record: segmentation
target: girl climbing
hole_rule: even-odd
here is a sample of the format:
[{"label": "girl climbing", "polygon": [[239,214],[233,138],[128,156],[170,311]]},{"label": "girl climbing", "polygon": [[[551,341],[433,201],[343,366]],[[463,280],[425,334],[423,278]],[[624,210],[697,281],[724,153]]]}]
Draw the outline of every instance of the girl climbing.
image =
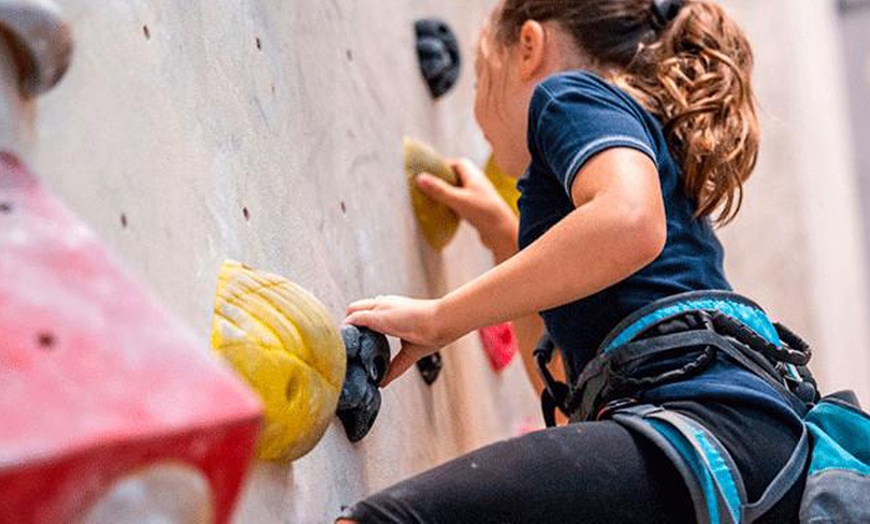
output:
[{"label": "girl climbing", "polygon": [[[804,481],[799,468],[761,497],[784,466],[796,464],[791,455],[802,438],[803,404],[793,390],[802,384],[798,366],[806,363],[754,303],[732,293],[723,271],[723,251],[711,224],[729,222],[740,208],[743,185],[755,166],[760,136],[751,86],[752,50],[742,31],[719,5],[700,0],[502,0],[483,29],[478,48],[476,117],[502,169],[520,179],[519,225],[473,165],[457,164],[463,187],[451,188],[430,177],[420,177],[419,187],[469,220],[502,264],[438,300],[383,296],[351,304],[347,321],[400,338],[403,346],[391,363],[387,383],[401,376],[414,362],[476,328],[539,313],[566,364],[572,394],[552,400],[571,415],[574,423],[488,446],[369,497],[346,510],[343,522],[686,522],[726,513],[734,497],[760,502],[748,517],[763,522],[796,521]],[[729,489],[716,471],[704,478],[687,460],[697,442],[719,451],[742,481]],[[675,444],[685,428],[691,429],[682,447]]]}]

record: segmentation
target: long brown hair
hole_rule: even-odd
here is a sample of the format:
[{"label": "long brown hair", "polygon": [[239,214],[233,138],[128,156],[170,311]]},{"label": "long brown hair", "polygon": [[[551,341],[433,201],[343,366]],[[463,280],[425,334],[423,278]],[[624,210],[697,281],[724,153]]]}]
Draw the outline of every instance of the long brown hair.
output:
[{"label": "long brown hair", "polygon": [[571,37],[583,56],[591,61],[590,68],[614,73],[613,80],[662,121],[672,155],[682,168],[685,192],[696,201],[698,217],[717,213],[716,220],[720,225],[732,220],[741,207],[744,183],[754,169],[758,154],[760,132],[751,82],[753,59],[752,49],[744,33],[719,5],[706,0],[686,0],[673,18],[663,18],[652,0],[505,0],[495,14],[496,33],[502,43],[509,45],[517,41],[523,24],[529,20],[557,22]]}]

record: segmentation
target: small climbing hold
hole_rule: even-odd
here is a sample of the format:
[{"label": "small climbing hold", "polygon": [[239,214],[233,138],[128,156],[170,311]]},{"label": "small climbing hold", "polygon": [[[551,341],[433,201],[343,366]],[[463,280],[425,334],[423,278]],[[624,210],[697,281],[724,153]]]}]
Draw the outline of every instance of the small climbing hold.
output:
[{"label": "small climbing hold", "polygon": [[518,207],[518,201],[520,196],[520,192],[517,188],[517,180],[503,172],[496,163],[494,156],[491,155],[485,165],[484,170],[486,176],[494,186],[499,194],[503,199],[513,210],[517,214],[519,214]]},{"label": "small climbing hold", "polygon": [[350,441],[354,443],[358,442],[364,438],[372,428],[379,412],[381,404],[381,394],[378,388],[368,382],[362,403],[358,407],[348,410],[340,410],[337,414],[343,425],[347,436]]},{"label": "small climbing hold", "polygon": [[459,179],[451,168],[432,148],[418,141],[406,138],[403,143],[403,148],[405,163],[405,169],[411,194],[412,205],[423,235],[426,240],[433,249],[440,251],[451,241],[459,226],[459,216],[447,206],[431,199],[423,193],[417,186],[416,177],[422,173],[427,173],[440,178],[453,185],[459,185]]},{"label": "small climbing hold", "polygon": [[257,446],[257,456],[266,460],[294,460],[304,455],[314,447],[324,434],[337,407],[346,368],[346,354],[338,330],[332,326],[330,314],[317,299],[305,290],[282,277],[258,271],[234,261],[227,261],[219,273],[212,333],[212,348],[231,364],[252,388],[258,392],[265,406],[265,424]]},{"label": "small climbing hold", "polygon": [[458,41],[452,29],[443,21],[436,19],[424,19],[416,22],[415,26],[418,58],[422,75],[426,81],[433,98],[437,99],[449,91],[454,85],[458,79],[461,67],[461,61]]},{"label": "small climbing hold", "polygon": [[338,406],[337,414],[343,425],[348,438],[352,442],[357,442],[366,436],[373,425],[381,403],[380,393],[378,388],[386,374],[390,360],[390,347],[384,335],[364,327],[345,325],[341,330],[347,356],[347,371]]},{"label": "small climbing hold", "polygon": [[495,371],[500,371],[507,367],[514,357],[518,350],[516,338],[512,323],[503,323],[497,325],[486,327],[479,330],[480,339],[492,366]]},{"label": "small climbing hold", "polygon": [[427,385],[432,385],[437,380],[443,366],[443,362],[441,354],[437,352],[420,360],[416,364],[417,368]]}]

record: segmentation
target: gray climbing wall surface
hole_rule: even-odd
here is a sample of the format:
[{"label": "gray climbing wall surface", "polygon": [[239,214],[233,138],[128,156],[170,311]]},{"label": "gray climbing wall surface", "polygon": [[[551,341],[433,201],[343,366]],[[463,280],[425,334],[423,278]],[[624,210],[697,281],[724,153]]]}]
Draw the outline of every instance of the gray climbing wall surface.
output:
[{"label": "gray climbing wall surface", "polygon": [[[207,351],[217,272],[225,258],[233,258],[285,276],[314,292],[328,307],[338,325],[349,301],[383,292],[429,296],[457,286],[490,266],[490,260],[467,225],[442,256],[430,251],[416,231],[403,169],[402,138],[407,134],[427,141],[448,155],[467,155],[482,163],[489,152],[472,118],[472,45],[487,2],[382,0],[190,2],[152,1],[102,2],[62,1],[75,33],[78,49],[68,75],[58,89],[40,101],[38,124],[26,157],[60,195],[92,225],[200,336],[202,351]],[[337,419],[313,453],[289,466],[261,464],[253,472],[237,514],[237,522],[325,522],[358,497],[492,440],[515,435],[528,418],[537,421],[537,405],[518,358],[503,374],[494,374],[474,334],[444,351],[445,367],[440,379],[430,388],[413,372],[384,392],[383,407],[371,436],[357,446],[349,444]],[[461,38],[466,59],[457,89],[434,103],[419,73],[414,42],[414,19],[435,15],[448,20]]]},{"label": "gray climbing wall surface", "polygon": [[[78,46],[72,67],[58,89],[21,110],[21,134],[12,143],[39,175],[111,245],[197,333],[206,352],[217,272],[226,257],[287,276],[323,299],[338,324],[349,301],[385,292],[429,297],[453,288],[489,267],[490,260],[467,225],[442,256],[431,252],[416,231],[402,168],[402,136],[410,135],[428,141],[445,153],[483,161],[488,150],[472,118],[472,45],[490,0],[250,0],[207,2],[63,0]],[[836,103],[842,85],[815,86],[817,68],[837,63],[833,2],[747,1],[726,2],[747,25],[759,53],[759,94],[764,109],[766,146],[742,216],[725,234],[729,269],[738,289],[755,297],[821,347],[819,362],[826,383],[842,386],[868,384],[864,258],[846,140],[848,126]],[[413,372],[385,392],[383,409],[371,435],[359,445],[350,445],[336,419],[315,451],[291,465],[260,464],[254,470],[237,513],[237,522],[327,522],[354,499],[487,442],[515,435],[527,420],[537,421],[537,404],[518,360],[501,375],[493,373],[474,335],[446,349],[444,375],[430,388]],[[433,103],[418,72],[414,46],[413,20],[434,15],[447,19],[459,35],[466,60],[456,89]],[[836,183],[820,185],[818,173],[827,170]],[[834,111],[812,111],[820,104],[833,104]]]}]

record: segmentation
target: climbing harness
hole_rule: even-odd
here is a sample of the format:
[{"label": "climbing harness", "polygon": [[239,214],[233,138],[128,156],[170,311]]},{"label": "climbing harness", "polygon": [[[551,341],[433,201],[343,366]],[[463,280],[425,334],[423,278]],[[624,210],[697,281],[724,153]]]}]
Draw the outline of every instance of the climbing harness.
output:
[{"label": "climbing harness", "polygon": [[[771,322],[764,311],[751,300],[728,291],[690,292],[660,300],[633,313],[613,329],[600,346],[596,355],[571,386],[555,380],[548,367],[556,348],[554,342],[545,334],[534,353],[535,361],[546,386],[540,399],[547,427],[554,427],[556,408],[574,421],[611,419],[653,441],[673,463],[685,481],[693,500],[698,523],[748,523],[757,520],[783,497],[810,467],[800,513],[801,522],[870,522],[870,506],[865,499],[870,490],[870,416],[860,410],[856,397],[848,392],[820,398],[807,366],[811,357],[810,347],[787,327]],[[789,402],[802,422],[803,432],[789,460],[757,501],[748,501],[740,473],[729,453],[710,430],[689,416],[640,401],[640,394],[652,388],[698,376],[721,354],[765,380]]]}]

